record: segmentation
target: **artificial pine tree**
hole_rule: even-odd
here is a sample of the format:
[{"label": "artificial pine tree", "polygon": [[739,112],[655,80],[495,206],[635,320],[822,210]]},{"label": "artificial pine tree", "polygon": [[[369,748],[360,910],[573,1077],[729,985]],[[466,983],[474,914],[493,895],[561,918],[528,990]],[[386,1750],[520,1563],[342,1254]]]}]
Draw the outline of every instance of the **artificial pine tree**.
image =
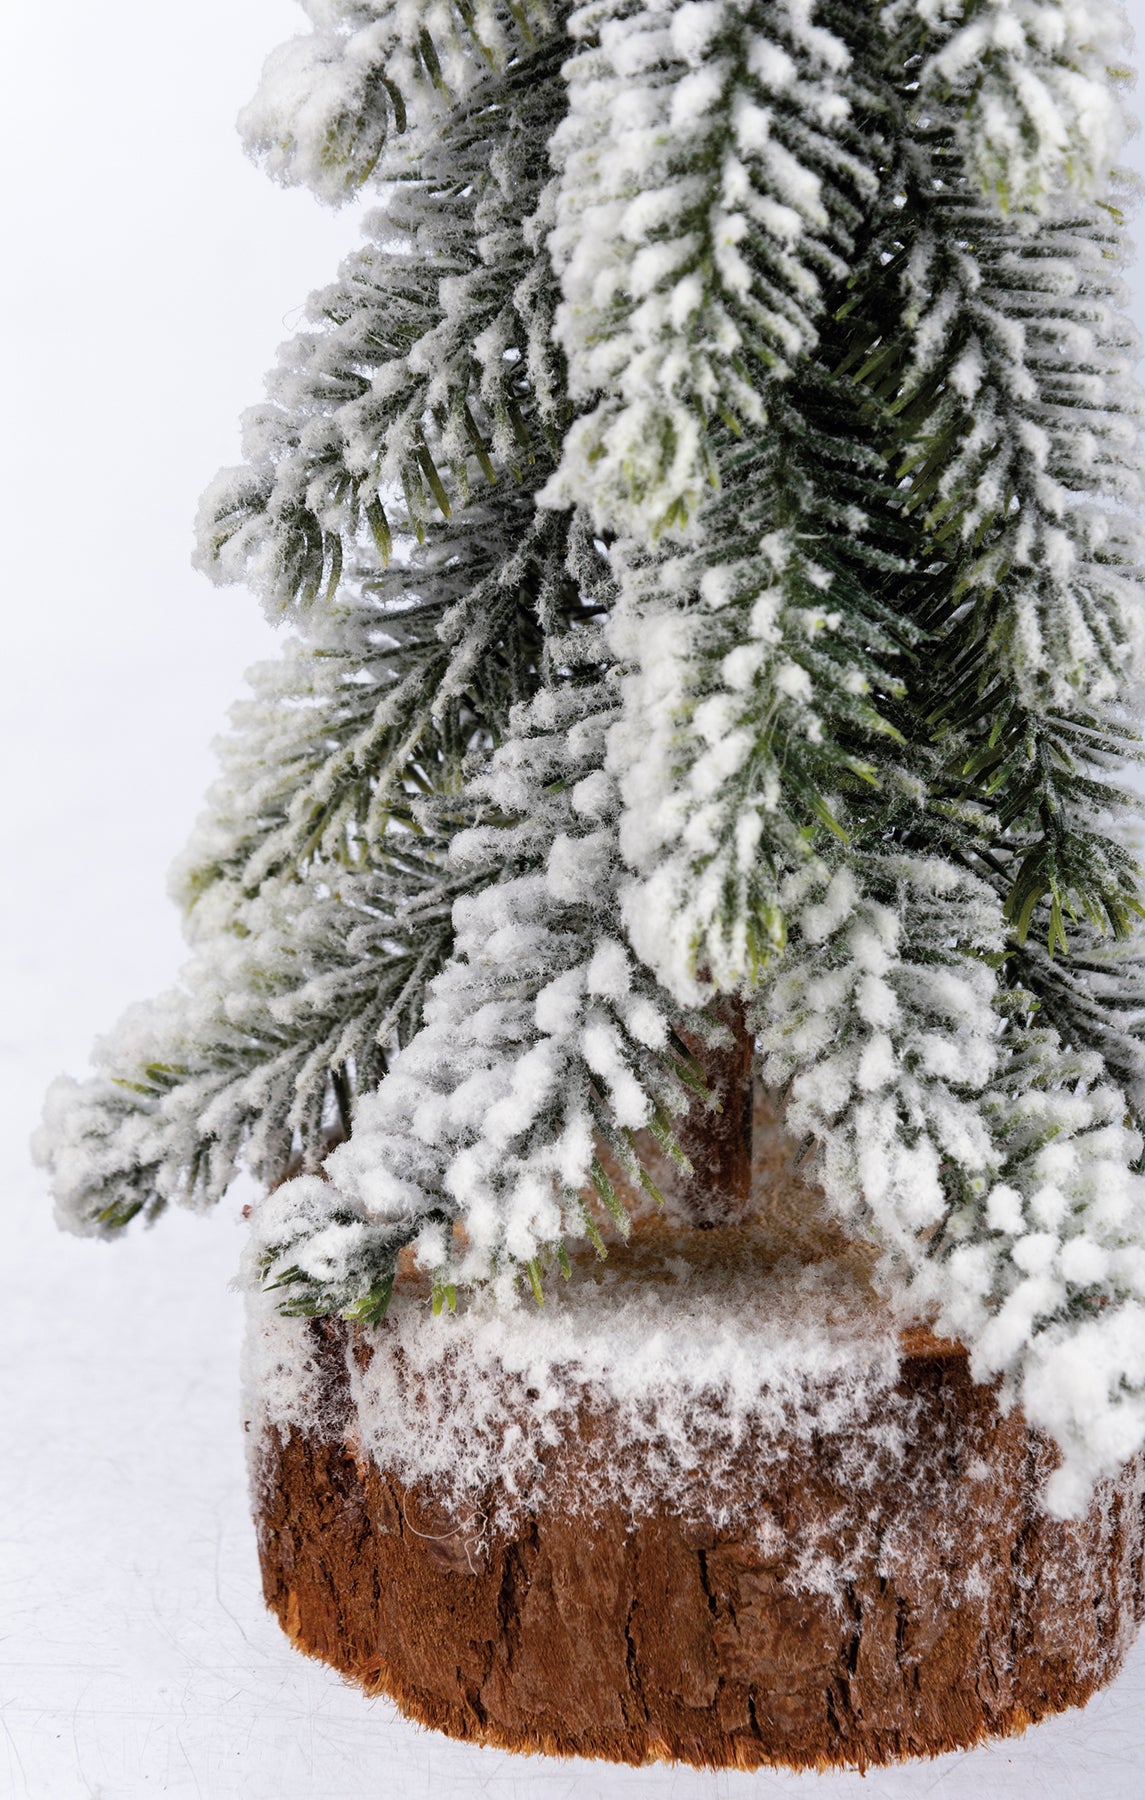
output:
[{"label": "artificial pine tree", "polygon": [[[68,1227],[108,1236],[171,1202],[214,1202],[244,1162],[271,1193],[254,1211],[248,1266],[262,1435],[280,1457],[263,1506],[268,1592],[299,1639],[460,1734],[627,1756],[860,1761],[962,1741],[1080,1697],[1114,1670],[1132,1629],[1145,1426],[1145,975],[1133,797],[1141,618],[1138,346],[1119,310],[1127,251],[1116,176],[1125,18],[1108,0],[557,0],[302,0],[314,28],[273,55],[242,130],[270,173],[335,203],[371,189],[363,246],[321,292],[246,423],[243,467],[220,475],[202,503],[199,565],[217,581],[246,580],[292,634],[235,713],[220,781],[175,880],[194,950],[184,985],[99,1046],[97,1079],[53,1088],[40,1143]],[[363,1518],[429,1559],[416,1579],[385,1565],[412,1610],[459,1617],[433,1583],[465,1576],[506,1637],[514,1587],[541,1592],[536,1533],[557,1518],[641,1565],[613,1680],[599,1578],[549,1547],[547,1623],[588,1605],[605,1626],[499,1660],[437,1694],[413,1626],[350,1643]],[[280,1545],[334,1541],[304,1480],[344,1494],[341,1626],[307,1617]],[[1091,1643],[1068,1612],[1095,1579],[1108,1596]],[[417,1533],[409,1496],[460,1525]],[[691,1590],[712,1642],[688,1639]],[[921,1546],[934,1579],[906,1596]],[[1003,1541],[1014,1589],[990,1585]],[[668,1509],[684,1537],[647,1536]],[[987,1591],[993,1624],[964,1625]]]}]

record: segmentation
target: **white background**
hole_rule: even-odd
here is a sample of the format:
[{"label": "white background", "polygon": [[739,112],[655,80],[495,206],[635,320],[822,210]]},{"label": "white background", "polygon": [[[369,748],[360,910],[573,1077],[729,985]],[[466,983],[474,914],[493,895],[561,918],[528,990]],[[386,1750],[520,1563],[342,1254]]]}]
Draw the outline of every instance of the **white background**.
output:
[{"label": "white background", "polygon": [[275,190],[243,160],[231,124],[267,49],[304,23],[290,0],[5,0],[0,16],[0,313],[4,406],[0,443],[0,597],[4,667],[0,760],[0,1081],[5,1207],[0,1229],[0,1800],[132,1800],[152,1794],[218,1800],[328,1800],[357,1794],[718,1799],[793,1793],[841,1796],[1139,1796],[1145,1785],[1145,1641],[1118,1682],[1087,1708],[1004,1744],[866,1777],[716,1774],[661,1768],[631,1771],[466,1749],[415,1728],[292,1651],[261,1607],[237,1416],[240,1303],[227,1286],[239,1254],[238,1197],[210,1222],[182,1214],[113,1248],[56,1235],[44,1189],[25,1152],[45,1084],[61,1067],[81,1072],[91,1040],[128,1002],[169,984],[182,956],[176,917],[164,896],[165,869],[184,839],[213,769],[209,749],[246,666],[272,643],[253,601],[239,592],[217,593],[188,569],[190,522],[201,486],[237,449],[236,421],[311,288],[328,278],[356,232],[352,217],[324,214],[307,196]]}]

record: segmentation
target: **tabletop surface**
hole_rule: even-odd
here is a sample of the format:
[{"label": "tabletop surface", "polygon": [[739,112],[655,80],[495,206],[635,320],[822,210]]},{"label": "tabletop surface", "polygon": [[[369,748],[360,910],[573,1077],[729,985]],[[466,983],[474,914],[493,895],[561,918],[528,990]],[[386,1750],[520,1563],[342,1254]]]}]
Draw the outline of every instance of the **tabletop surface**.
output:
[{"label": "tabletop surface", "polygon": [[238,1394],[242,1302],[227,1286],[239,1248],[235,1210],[212,1220],[177,1214],[137,1239],[112,1247],[57,1238],[35,1176],[16,1182],[15,1256],[6,1273],[0,1335],[5,1454],[0,1475],[0,1794],[23,1800],[131,1800],[151,1794],[221,1800],[319,1800],[378,1791],[411,1800],[444,1793],[614,1800],[749,1800],[749,1796],[813,1792],[824,1799],[918,1796],[1128,1800],[1140,1794],[1145,1740],[1145,1639],[1139,1642],[1119,1680],[1084,1709],[1044,1723],[1021,1738],[869,1775],[719,1774],[664,1767],[630,1770],[461,1747],[406,1723],[386,1700],[369,1700],[292,1649],[262,1607],[247,1497]]}]

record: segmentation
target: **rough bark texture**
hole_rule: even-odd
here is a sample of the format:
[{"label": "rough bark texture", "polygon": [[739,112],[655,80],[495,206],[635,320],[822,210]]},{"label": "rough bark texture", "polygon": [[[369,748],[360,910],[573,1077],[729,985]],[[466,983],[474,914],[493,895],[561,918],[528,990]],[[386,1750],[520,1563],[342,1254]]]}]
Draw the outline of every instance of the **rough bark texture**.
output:
[{"label": "rough bark texture", "polygon": [[[330,1322],[311,1327],[330,1393],[325,1433],[267,1428],[255,1459],[258,1526],[265,1598],[294,1642],[371,1690],[389,1693],[409,1716],[452,1735],[519,1750],[602,1757],[629,1763],[668,1758],[705,1766],[865,1766],[962,1747],[1084,1701],[1117,1671],[1143,1613],[1143,1470],[1139,1461],[1100,1489],[1085,1520],[1059,1524],[1039,1512],[1035,1496],[1053,1455],[1016,1414],[1001,1416],[990,1391],[970,1382],[964,1351],[918,1330],[906,1342],[900,1382],[917,1419],[904,1467],[866,1496],[874,1523],[835,1592],[817,1592],[796,1577],[790,1555],[771,1556],[745,1533],[686,1525],[666,1510],[630,1520],[615,1505],[584,1511],[577,1433],[559,1445],[545,1500],[507,1541],[490,1542],[477,1516],[449,1518],[429,1494],[356,1457],[342,1325]],[[792,1444],[789,1456],[755,1465],[748,1445],[742,1470],[745,1498],[783,1521],[787,1545],[854,1503],[812,1445]]]},{"label": "rough bark texture", "polygon": [[676,1139],[696,1172],[679,1184],[680,1199],[695,1226],[702,1228],[738,1222],[748,1214],[753,1184],[753,1039],[747,1027],[745,1005],[732,996],[712,1004],[711,1013],[731,1034],[727,1045],[712,1049],[685,1031],[681,1038],[703,1068],[710,1092],[706,1100],[698,1099],[676,1126]]}]

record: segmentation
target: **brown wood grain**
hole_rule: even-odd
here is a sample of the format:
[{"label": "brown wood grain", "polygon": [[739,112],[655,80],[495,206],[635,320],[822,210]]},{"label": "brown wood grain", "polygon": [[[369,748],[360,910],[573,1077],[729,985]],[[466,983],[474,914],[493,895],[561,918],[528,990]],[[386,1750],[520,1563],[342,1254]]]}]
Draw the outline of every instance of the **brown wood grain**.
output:
[{"label": "brown wood grain", "polygon": [[[584,1511],[584,1445],[609,1427],[598,1417],[561,1442],[550,1467],[545,1499],[509,1538],[490,1542],[478,1509],[454,1518],[430,1492],[358,1458],[346,1370],[345,1326],[329,1321],[311,1327],[328,1389],[326,1433],[268,1430],[257,1459],[255,1501],[265,1598],[294,1642],[371,1691],[388,1693],[411,1718],[459,1737],[526,1751],[601,1757],[631,1764],[666,1758],[703,1766],[863,1767],[959,1748],[1083,1702],[1117,1671],[1145,1609],[1143,1471],[1139,1461],[1100,1489],[1086,1518],[1062,1524],[1039,1512],[1036,1494],[1053,1454],[1014,1410],[1003,1416],[991,1391],[970,1381],[965,1352],[920,1330],[905,1340],[899,1390],[912,1400],[915,1424],[905,1464],[863,1498],[876,1529],[837,1593],[814,1592],[801,1580],[789,1554],[769,1555],[745,1533],[698,1526],[662,1509],[631,1520],[614,1504]],[[842,1475],[812,1444],[793,1443],[783,1459],[757,1457],[749,1441],[741,1465],[746,1508],[765,1502],[793,1545],[839,1511]]]}]

